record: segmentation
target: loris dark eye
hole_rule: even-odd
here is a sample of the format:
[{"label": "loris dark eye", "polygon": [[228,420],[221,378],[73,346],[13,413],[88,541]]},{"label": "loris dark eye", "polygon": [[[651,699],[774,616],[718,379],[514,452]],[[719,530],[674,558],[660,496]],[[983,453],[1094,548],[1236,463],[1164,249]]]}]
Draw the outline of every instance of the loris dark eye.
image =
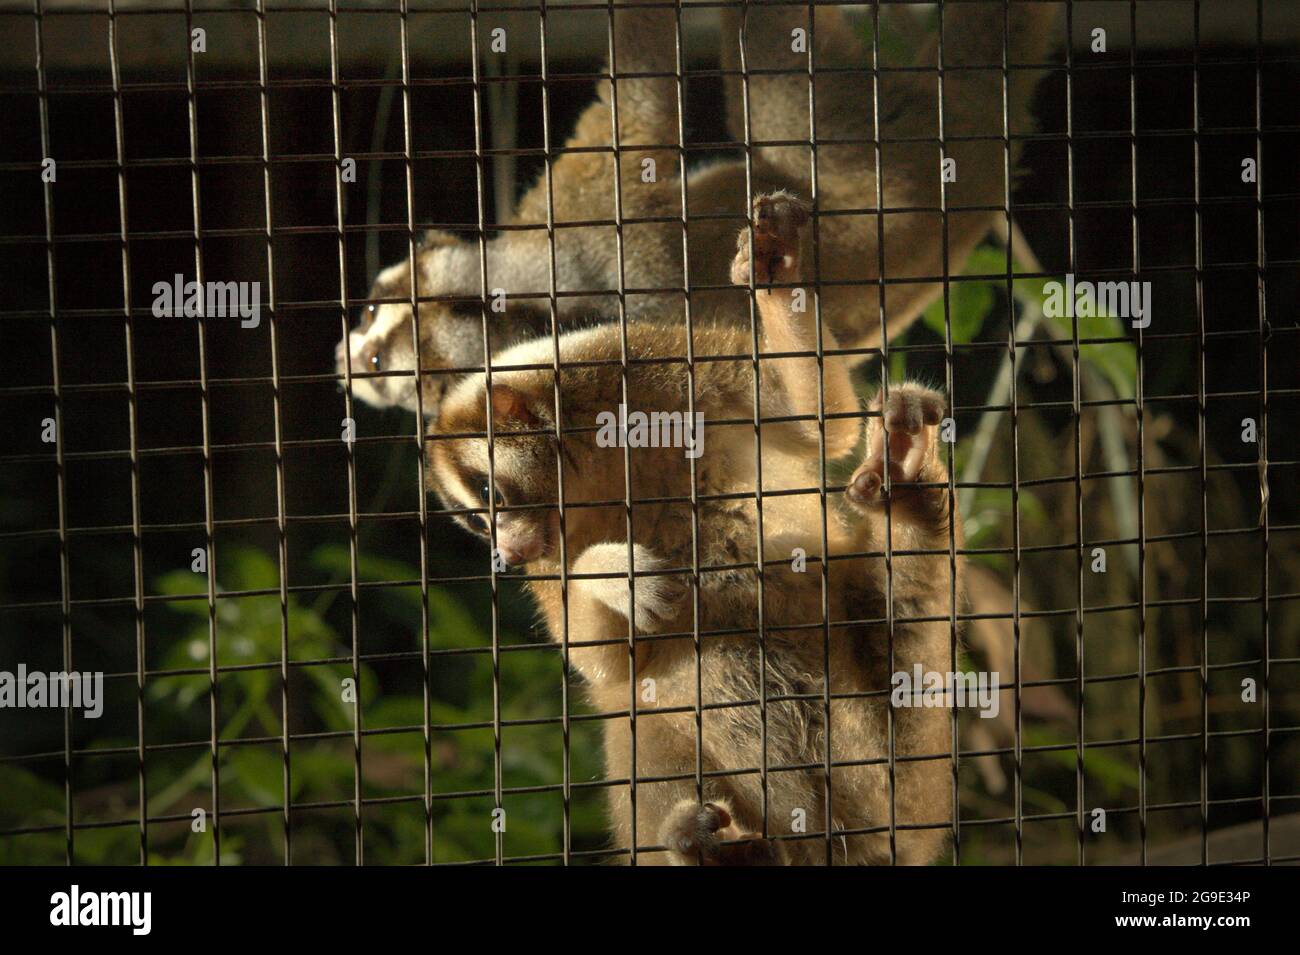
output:
[{"label": "loris dark eye", "polygon": [[[491,487],[485,480],[480,487],[480,499],[486,505],[493,496]],[[504,506],[505,502],[503,495],[498,489],[495,494],[495,505],[498,507]]]},{"label": "loris dark eye", "polygon": [[373,370],[377,372],[382,370],[382,362],[379,354],[371,355],[370,361]]}]

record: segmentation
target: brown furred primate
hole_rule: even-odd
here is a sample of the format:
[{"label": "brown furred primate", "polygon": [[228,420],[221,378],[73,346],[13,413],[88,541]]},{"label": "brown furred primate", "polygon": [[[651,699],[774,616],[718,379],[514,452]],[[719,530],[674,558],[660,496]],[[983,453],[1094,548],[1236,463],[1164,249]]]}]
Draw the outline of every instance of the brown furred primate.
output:
[{"label": "brown furred primate", "polygon": [[[872,45],[839,6],[812,7],[758,2],[722,9],[721,52],[729,133],[736,143],[753,145],[750,169],[740,149],[734,157],[682,170],[678,145],[676,10],[612,7],[615,71],[632,77],[598,83],[597,96],[550,167],[521,198],[508,225],[548,223],[548,193],[553,205],[556,312],[560,332],[599,320],[683,320],[688,265],[693,325],[749,327],[750,297],[727,282],[732,237],[753,196],[783,190],[813,197],[813,139],[816,145],[816,226],[806,231],[805,280],[817,285],[820,318],[845,348],[871,348],[881,341],[880,263],[890,280],[883,308],[890,335],[897,335],[938,295],[944,269],[954,275],[996,217],[1019,152],[1016,139],[1007,148],[1002,137],[1029,129],[1028,103],[1038,71],[1009,70],[1005,131],[1003,127],[1003,48],[1013,64],[1041,63],[1050,42],[1050,5],[994,2],[948,5],[943,12],[943,125],[940,129],[937,73],[919,69],[870,73]],[[478,240],[431,232],[414,258],[380,272],[360,324],[336,348],[340,376],[351,367],[353,394],[370,405],[417,408],[411,300],[417,298],[423,413],[435,419],[451,379],[437,369],[481,367],[488,356],[551,330],[552,247],[547,228],[506,230],[486,242],[486,280]],[[939,64],[937,34],[915,60],[922,67]],[[687,198],[684,263],[681,176],[685,174]],[[617,97],[617,194],[612,132]],[[811,124],[808,47],[814,51]],[[738,71],[749,75],[747,95]]]},{"label": "brown furred primate", "polygon": [[[468,376],[450,390],[429,442],[430,483],[466,527],[491,541],[503,562],[524,567],[529,584],[554,640],[564,640],[597,712],[624,713],[637,686],[635,766],[628,718],[602,720],[607,776],[653,779],[631,786],[610,786],[610,821],[618,848],[638,847],[637,863],[717,864],[929,862],[942,848],[951,815],[948,710],[888,708],[891,674],[914,667],[947,670],[951,580],[948,479],[936,445],[944,398],[915,384],[893,385],[868,418],[864,461],[824,514],[818,489],[820,456],[841,457],[856,447],[863,425],[845,361],[826,357],[818,371],[813,318],[795,308],[809,211],[783,192],[755,200],[752,248],[761,355],[756,383],[748,332],[726,325],[696,332],[696,352],[728,357],[685,366],[685,332],[677,322],[633,321],[626,326],[626,371],[621,327],[609,323],[559,336],[560,368],[507,369],[553,363],[553,341],[546,336],[508,349],[495,359],[492,373]],[[815,562],[804,572],[792,554],[821,555],[823,525],[829,548],[825,590]],[[751,239],[746,228],[732,266],[735,278],[749,280]],[[763,418],[757,455],[753,418],[756,384]],[[652,440],[631,440],[637,420],[651,422]],[[760,538],[765,566],[760,576],[750,542]],[[626,477],[633,502],[630,521],[622,503]],[[754,496],[761,460],[761,526]],[[698,497],[698,528],[693,523],[691,491]],[[823,347],[835,349],[834,332],[826,331]]]}]

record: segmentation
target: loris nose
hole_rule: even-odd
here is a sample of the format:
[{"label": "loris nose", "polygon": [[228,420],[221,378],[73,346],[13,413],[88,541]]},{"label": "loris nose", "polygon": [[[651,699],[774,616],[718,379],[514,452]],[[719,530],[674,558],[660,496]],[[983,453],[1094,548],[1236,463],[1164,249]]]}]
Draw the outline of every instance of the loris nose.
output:
[{"label": "loris nose", "polygon": [[542,540],[535,536],[507,539],[498,535],[498,551],[502,560],[509,566],[520,566],[538,558],[542,551]]}]

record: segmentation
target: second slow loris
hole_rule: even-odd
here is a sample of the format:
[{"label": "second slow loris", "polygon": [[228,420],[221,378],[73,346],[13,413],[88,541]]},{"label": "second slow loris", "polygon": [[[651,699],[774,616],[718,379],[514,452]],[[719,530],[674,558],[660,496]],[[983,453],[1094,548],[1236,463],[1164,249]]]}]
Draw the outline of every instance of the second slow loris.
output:
[{"label": "second slow loris", "polygon": [[[797,418],[761,424],[762,520],[755,506],[754,384],[749,334],[724,327],[695,332],[694,409],[684,328],[637,321],[626,326],[627,385],[623,385],[622,330],[610,324],[558,336],[559,369],[498,370],[508,365],[551,365],[556,342],[544,337],[500,354],[491,375],[466,378],[449,393],[430,443],[431,483],[466,526],[492,541],[502,559],[534,576],[567,576],[567,603],[559,579],[529,581],[554,640],[564,641],[599,713],[624,713],[636,683],[635,767],[629,719],[603,720],[607,776],[654,780],[630,786],[610,784],[610,819],[618,847],[636,851],[637,863],[889,862],[891,822],[899,862],[930,862],[942,846],[950,813],[947,712],[913,708],[893,714],[893,753],[886,700],[892,673],[920,663],[928,669],[947,669],[951,596],[947,478],[935,448],[943,397],[915,385],[894,386],[867,426],[867,454],[845,491],[849,505],[821,510],[818,392],[824,388],[825,456],[839,458],[855,447],[862,425],[843,359],[826,357],[820,383],[815,357],[763,358],[758,386],[762,418]],[[754,273],[760,287],[800,281],[799,233],[808,211],[780,193],[755,202]],[[698,412],[708,424],[679,447],[623,447],[602,438],[601,421],[624,404],[626,416]],[[761,354],[810,354],[817,348],[812,316],[795,312],[789,287],[758,291]],[[831,552],[823,616],[822,575],[796,572],[789,560],[794,547],[819,555],[824,525]],[[747,231],[733,269],[737,281],[749,279]],[[892,558],[892,587],[886,585],[885,550],[934,553]],[[759,580],[752,549],[760,525],[765,568]],[[692,528],[692,479],[698,502],[698,532]],[[886,541],[885,485],[889,485],[890,534]],[[883,479],[887,432],[891,480]],[[625,486],[633,502],[629,537]],[[698,600],[688,583],[698,566]]]}]

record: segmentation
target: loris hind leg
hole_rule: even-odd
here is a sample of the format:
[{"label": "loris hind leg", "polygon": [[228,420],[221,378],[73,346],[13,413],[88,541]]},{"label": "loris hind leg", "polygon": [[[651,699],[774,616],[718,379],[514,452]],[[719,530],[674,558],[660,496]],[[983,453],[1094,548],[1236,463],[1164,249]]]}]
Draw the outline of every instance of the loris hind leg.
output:
[{"label": "loris hind leg", "polygon": [[[797,29],[815,45],[816,85],[816,134],[823,139],[861,139],[871,135],[870,97],[862,95],[870,81],[861,73],[840,73],[836,69],[867,67],[871,53],[843,11],[837,7],[816,7],[814,24],[808,23],[813,7],[763,2],[725,5],[721,10],[720,51],[729,134],[736,143],[755,142],[755,158],[794,182],[807,181],[811,164],[809,149],[790,146],[789,141],[809,141],[809,54],[799,51],[793,41]],[[740,76],[742,35],[747,77]],[[762,146],[769,141],[783,141],[781,146]],[[746,87],[748,91],[748,123],[745,110]]]},{"label": "loris hind leg", "polygon": [[[626,5],[628,0],[616,0],[611,11],[615,59],[616,91],[603,79],[597,83],[597,97],[580,116],[560,155],[551,162],[550,176],[543,175],[520,197],[515,222],[547,222],[548,201],[553,207],[557,221],[614,218],[613,155],[587,148],[619,146],[623,217],[678,216],[680,212],[677,89],[676,16],[674,10]],[[680,246],[680,230],[660,223],[656,232]],[[643,160],[654,159],[655,176],[648,182],[644,177]],[[612,107],[617,94],[618,130],[616,140],[612,138]],[[647,283],[656,286],[669,284],[671,274]],[[609,274],[607,287],[614,287],[614,276]]]},{"label": "loris hind leg", "polygon": [[949,516],[948,474],[939,452],[939,428],[947,404],[943,395],[916,383],[905,383],[890,387],[887,401],[882,390],[871,403],[871,410],[880,412],[879,418],[870,418],[867,428],[866,456],[847,483],[846,499],[863,510],[883,509],[887,494],[885,478],[886,444],[888,438],[889,496],[893,518],[913,527],[923,538],[944,537],[934,545],[945,547]]},{"label": "loris hind leg", "polygon": [[735,821],[729,806],[721,800],[701,804],[692,800],[682,800],[669,812],[660,829],[659,841],[668,848],[670,862],[675,865],[747,865],[764,866],[785,864],[778,844],[756,833],[744,831]]},{"label": "loris hind leg", "polygon": [[[868,420],[866,455],[846,487],[846,500],[863,513],[857,527],[873,540],[868,549],[879,549],[886,541],[886,527],[895,552],[890,583],[895,618],[891,635],[895,667],[906,672],[914,665],[929,671],[946,671],[954,649],[948,617],[961,601],[961,562],[948,547],[961,548],[961,526],[951,508],[939,432],[947,403],[942,395],[913,382],[889,386],[887,399],[878,394],[870,407],[881,414]],[[942,850],[951,818],[950,762],[945,756],[951,743],[948,711],[924,707],[899,710],[894,719],[894,745],[899,756],[928,758],[907,759],[897,765],[892,810],[898,822],[897,861],[906,865],[932,862]],[[863,562],[863,576],[850,585],[881,597],[887,569],[879,560]],[[874,835],[853,842],[863,861],[886,862],[890,857],[888,841]],[[868,820],[888,818],[890,807],[877,788],[864,804]],[[846,768],[845,778],[833,782],[836,793],[849,790],[853,772]],[[880,671],[868,678],[872,689],[889,676]],[[833,738],[844,738],[852,731],[832,728]],[[880,632],[876,652],[883,655],[884,632]],[[888,453],[888,488],[886,484],[886,449]],[[873,779],[883,785],[883,771]]]},{"label": "loris hind leg", "polygon": [[[832,460],[848,453],[856,444],[860,428],[857,418],[832,416],[857,411],[859,406],[850,381],[847,359],[825,353],[839,349],[834,334],[824,326],[819,342],[814,290],[806,288],[772,287],[796,285],[803,280],[802,243],[812,212],[809,203],[784,190],[756,197],[753,203],[752,269],[757,307],[761,320],[761,351],[768,354],[797,354],[811,357],[763,358],[764,393],[779,395],[785,402],[788,414],[816,418],[821,410],[824,421],[826,459]],[[738,232],[737,251],[731,265],[731,280],[738,285],[749,285],[751,270],[751,241],[748,227]],[[809,420],[777,432],[778,439],[793,432],[802,450],[817,449],[819,442],[819,421]]]}]

